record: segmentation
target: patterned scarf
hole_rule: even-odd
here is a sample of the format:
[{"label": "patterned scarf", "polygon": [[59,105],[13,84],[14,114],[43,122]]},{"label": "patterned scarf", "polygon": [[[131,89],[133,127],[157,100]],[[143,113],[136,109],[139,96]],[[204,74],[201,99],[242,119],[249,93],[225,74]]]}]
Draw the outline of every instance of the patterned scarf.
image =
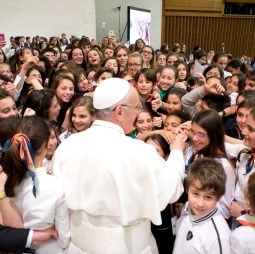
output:
[{"label": "patterned scarf", "polygon": [[250,154],[250,156],[247,162],[246,166],[246,170],[245,174],[246,174],[250,173],[252,169],[254,164],[255,154],[255,148],[249,149],[250,148],[245,148],[243,149],[242,149],[239,153],[237,157],[237,159],[240,163],[240,158],[242,153],[249,154]]},{"label": "patterned scarf", "polygon": [[32,147],[29,139],[25,134],[20,133],[16,134],[15,134],[12,139],[7,140],[2,149],[3,153],[5,153],[13,142],[19,145],[19,154],[22,161],[24,165],[27,169],[29,174],[32,179],[33,183],[33,194],[36,198],[35,179],[35,172],[34,159],[34,155]]}]

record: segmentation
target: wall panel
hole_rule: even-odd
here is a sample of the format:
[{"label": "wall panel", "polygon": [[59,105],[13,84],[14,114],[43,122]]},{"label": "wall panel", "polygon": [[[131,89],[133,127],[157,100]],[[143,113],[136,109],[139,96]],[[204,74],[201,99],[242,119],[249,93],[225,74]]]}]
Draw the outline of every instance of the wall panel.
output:
[{"label": "wall panel", "polygon": [[210,16],[210,12],[200,12],[198,13],[193,11],[184,15],[182,9],[177,15],[178,9],[171,13],[165,9],[164,21],[165,23],[165,31],[162,31],[162,42],[166,42],[169,43],[170,47],[177,42],[183,42],[187,44],[187,48],[191,50],[195,44],[201,44],[202,48],[206,50],[213,49],[216,51],[221,51],[221,43],[225,42],[225,53],[232,53],[235,57],[239,57],[244,54],[250,56],[254,56],[254,47],[255,35],[254,31],[255,25],[255,18],[251,17],[240,17],[228,15],[222,16],[214,15],[215,11]]}]

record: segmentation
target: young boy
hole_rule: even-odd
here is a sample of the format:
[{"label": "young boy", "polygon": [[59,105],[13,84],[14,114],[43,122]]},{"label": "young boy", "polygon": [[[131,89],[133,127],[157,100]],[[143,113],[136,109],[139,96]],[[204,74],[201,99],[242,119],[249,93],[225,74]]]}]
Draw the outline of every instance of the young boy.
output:
[{"label": "young boy", "polygon": [[188,201],[184,208],[181,216],[177,223],[177,231],[173,254],[177,254],[181,253],[184,254],[201,253],[219,254],[223,253],[226,254],[230,253],[230,246],[229,242],[230,230],[224,218],[218,210],[217,205],[218,200],[222,197],[225,192],[225,188],[226,176],[222,165],[213,159],[209,158],[202,158],[197,160],[191,164],[187,177],[187,185]]}]

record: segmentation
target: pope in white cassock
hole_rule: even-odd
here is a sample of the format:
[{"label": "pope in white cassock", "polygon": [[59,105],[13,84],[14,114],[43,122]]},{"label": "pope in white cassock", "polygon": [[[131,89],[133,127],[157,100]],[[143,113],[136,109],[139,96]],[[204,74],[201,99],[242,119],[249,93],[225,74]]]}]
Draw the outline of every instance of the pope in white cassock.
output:
[{"label": "pope in white cassock", "polygon": [[125,135],[131,132],[136,117],[142,108],[137,91],[127,81],[116,78],[111,78],[102,82],[95,90],[93,101],[97,118],[89,129],[71,136],[59,146],[55,153],[53,161],[53,173],[63,178],[65,186],[66,203],[70,210],[71,232],[71,243],[67,252],[71,254],[107,254],[143,254],[158,253],[150,228],[151,222],[157,225],[161,225],[161,218],[160,211],[164,209],[168,203],[173,203],[179,198],[183,191],[184,164],[183,151],[185,144],[186,136],[182,134],[177,135],[175,141],[170,145],[171,153],[167,161],[163,160],[157,153],[154,147],[139,140],[133,139]]}]

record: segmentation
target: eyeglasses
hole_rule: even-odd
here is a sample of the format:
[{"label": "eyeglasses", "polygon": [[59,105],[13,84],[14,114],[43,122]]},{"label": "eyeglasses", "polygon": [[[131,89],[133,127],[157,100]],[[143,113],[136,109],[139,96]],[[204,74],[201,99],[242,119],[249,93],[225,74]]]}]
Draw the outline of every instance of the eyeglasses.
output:
[{"label": "eyeglasses", "polygon": [[131,63],[126,64],[129,66],[127,67],[138,67],[142,64],[135,63],[133,64]]},{"label": "eyeglasses", "polygon": [[121,106],[134,108],[139,112],[141,112],[143,108],[142,105],[136,106],[132,106],[124,104],[121,104]]},{"label": "eyeglasses", "polygon": [[152,55],[152,52],[150,51],[142,50],[142,53]]},{"label": "eyeglasses", "polygon": [[192,131],[194,130],[189,130],[188,135],[189,133],[189,136],[193,138],[195,135],[198,139],[202,140],[206,138],[207,136],[207,134],[206,133],[196,132]]}]

